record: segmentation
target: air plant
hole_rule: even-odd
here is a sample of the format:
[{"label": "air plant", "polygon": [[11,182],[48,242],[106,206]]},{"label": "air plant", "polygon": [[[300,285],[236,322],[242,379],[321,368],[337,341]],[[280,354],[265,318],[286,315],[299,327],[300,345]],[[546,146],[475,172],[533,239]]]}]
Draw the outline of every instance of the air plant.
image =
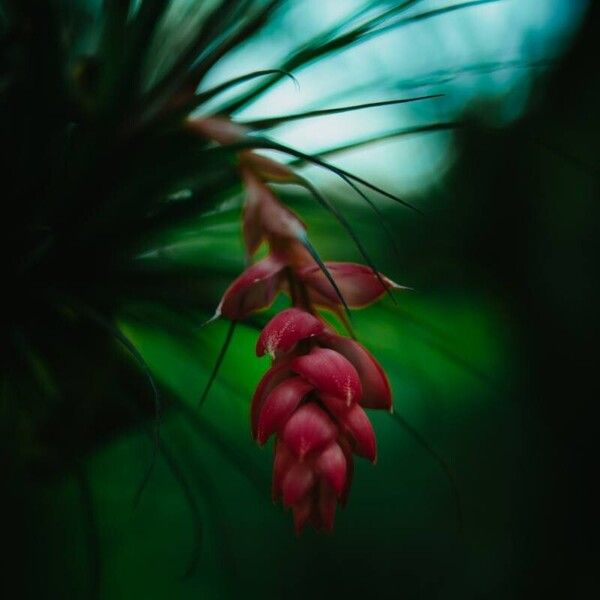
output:
[{"label": "air plant", "polygon": [[[216,208],[243,188],[247,197],[242,229],[250,265],[227,289],[215,315],[236,322],[269,305],[279,290],[290,296],[292,307],[274,317],[259,336],[257,352],[271,354],[274,364],[262,380],[252,403],[252,433],[259,443],[276,434],[273,494],[293,509],[298,529],[307,521],[330,528],[337,501],[347,497],[354,452],[375,461],[375,436],[363,408],[391,409],[391,394],[384,372],[370,353],[351,337],[342,337],[321,319],[321,308],[334,312],[352,337],[349,310],[372,302],[399,287],[380,273],[343,213],[294,167],[313,163],[337,176],[357,196],[374,207],[366,192],[379,193],[407,207],[404,199],[325,160],[277,142],[266,134],[272,128],[287,121],[387,104],[428,100],[431,96],[394,99],[241,122],[235,114],[294,72],[392,28],[482,2],[465,2],[441,9],[419,11],[420,0],[366,4],[365,8],[322,32],[292,53],[275,69],[262,68],[208,89],[203,83],[216,64],[256,35],[278,12],[286,0],[223,0],[207,3],[184,44],[165,36],[171,2],[167,0],[104,0],[100,9],[85,0],[3,0],[0,4],[0,117],[5,158],[1,167],[4,194],[3,269],[2,447],[11,474],[80,472],[81,460],[101,443],[132,427],[145,426],[157,452],[176,470],[160,430],[160,415],[181,405],[158,383],[137,347],[120,326],[120,318],[136,304],[156,305],[187,315],[199,315],[211,309],[212,297],[204,284],[206,273],[156,261],[156,240]],[[301,187],[343,225],[366,265],[324,262],[310,242],[305,225],[268,188],[272,181]],[[254,255],[266,242],[270,254],[255,262]],[[284,158],[278,163],[260,151],[276,151]]]},{"label": "air plant", "polygon": [[[308,519],[317,527],[332,528],[337,500],[345,500],[351,487],[352,451],[374,462],[376,458],[375,434],[363,407],[392,410],[391,389],[383,370],[374,358],[356,341],[339,336],[318,317],[317,307],[329,309],[345,321],[345,310],[370,304],[387,291],[401,287],[377,272],[358,264],[321,262],[308,240],[306,229],[297,216],[279,202],[260,178],[277,172],[282,179],[295,180],[294,175],[285,167],[250,152],[241,158],[248,195],[243,217],[243,232],[248,253],[251,257],[266,239],[270,255],[248,267],[227,289],[215,314],[235,321],[244,319],[256,311],[268,307],[282,288],[289,292],[294,307],[277,314],[263,329],[257,343],[256,355],[270,354],[274,363],[258,385],[251,405],[251,425],[253,437],[263,445],[272,434],[277,434],[273,474],[273,497],[283,496],[284,505],[293,508],[296,529],[300,531]],[[211,122],[193,125],[213,132],[218,126]]]}]

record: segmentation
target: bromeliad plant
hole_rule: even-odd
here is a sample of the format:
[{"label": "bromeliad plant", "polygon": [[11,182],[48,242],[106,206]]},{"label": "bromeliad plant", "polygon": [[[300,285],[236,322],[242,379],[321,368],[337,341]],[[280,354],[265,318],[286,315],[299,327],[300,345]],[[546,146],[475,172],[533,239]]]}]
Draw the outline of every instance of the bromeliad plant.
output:
[{"label": "bromeliad plant", "polygon": [[[236,322],[270,304],[279,289],[289,293],[294,307],[276,316],[261,334],[257,352],[271,354],[274,364],[261,382],[252,403],[253,434],[262,445],[271,434],[276,436],[274,493],[293,509],[298,529],[307,521],[330,528],[336,504],[348,495],[353,452],[375,461],[375,438],[364,408],[391,409],[387,378],[373,357],[353,339],[338,336],[318,315],[321,308],[332,310],[346,324],[348,309],[369,304],[396,285],[378,273],[344,215],[308,181],[285,165],[260,154],[261,150],[277,151],[298,164],[312,163],[336,175],[363,200],[373,206],[365,191],[372,190],[405,205],[400,198],[324,160],[274,141],[264,133],[286,121],[386,104],[426,100],[427,96],[278,116],[243,123],[235,115],[284,78],[316,62],[387,30],[489,0],[461,3],[442,9],[419,11],[420,0],[365,3],[365,8],[325,30],[288,55],[277,68],[257,70],[209,88],[205,80],[222,59],[241,48],[275,18],[287,0],[218,0],[180,5],[176,0],[0,0],[0,134],[5,157],[0,166],[3,188],[3,231],[0,237],[3,285],[0,440],[10,492],[3,500],[17,508],[32,476],[74,472],[85,488],[81,460],[103,442],[132,427],[154,423],[149,435],[185,490],[189,487],[159,432],[159,409],[182,406],[157,385],[139,350],[118,325],[124,315],[152,325],[153,311],[135,312],[142,305],[193,315],[214,306],[205,271],[167,262],[140,259],[156,254],[156,240],[218,207],[243,185],[247,195],[242,227],[249,258],[266,241],[270,254],[252,265],[227,289],[217,313]],[[302,186],[344,226],[368,265],[323,262],[307,238],[305,225],[272,194],[269,181]]]},{"label": "bromeliad plant", "polygon": [[[293,180],[295,176],[285,167],[248,151],[241,161],[247,196],[243,219],[243,234],[248,253],[251,257],[264,239],[269,246],[268,256],[250,266],[229,286],[216,313],[234,321],[245,319],[257,310],[267,308],[281,289],[288,291],[294,307],[277,314],[263,329],[257,343],[257,356],[270,355],[274,363],[259,384],[252,400],[251,413],[252,435],[262,446],[273,433],[277,437],[273,471],[273,498],[283,498],[284,506],[292,508],[297,532],[309,521],[317,528],[332,529],[337,502],[345,502],[349,492],[353,467],[353,452],[375,463],[377,451],[374,431],[363,407],[391,410],[393,401],[385,372],[367,350],[354,340],[339,336],[319,318],[318,308],[329,309],[345,320],[344,309],[366,306],[391,289],[401,287],[379,273],[360,264],[320,262],[308,240],[305,227],[298,217],[278,201],[262,179],[270,173],[278,173],[282,178]],[[198,130],[214,132],[218,124],[209,121],[192,124]],[[230,133],[229,123],[221,126]]]}]

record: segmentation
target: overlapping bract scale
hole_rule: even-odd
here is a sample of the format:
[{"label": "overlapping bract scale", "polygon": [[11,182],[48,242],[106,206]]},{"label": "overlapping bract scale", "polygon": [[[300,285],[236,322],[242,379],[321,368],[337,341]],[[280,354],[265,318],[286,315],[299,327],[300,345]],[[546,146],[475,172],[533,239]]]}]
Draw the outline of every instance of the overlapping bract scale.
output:
[{"label": "overlapping bract scale", "polygon": [[341,399],[348,405],[358,400],[362,394],[362,386],[357,371],[349,361],[336,351],[324,348],[314,347],[310,352],[294,359],[290,365],[291,369],[313,384],[323,393],[332,395]]},{"label": "overlapping bract scale", "polygon": [[261,356],[266,353],[274,357],[279,354],[290,351],[299,341],[318,335],[325,329],[322,321],[313,315],[297,308],[289,308],[276,315],[263,329],[259,337],[256,348],[257,355]]},{"label": "overlapping bract scale", "polygon": [[386,374],[378,362],[367,349],[354,340],[330,333],[324,333],[318,337],[320,344],[337,352],[346,358],[355,367],[360,379],[363,393],[359,404],[365,408],[392,410],[392,399],[390,386]]}]

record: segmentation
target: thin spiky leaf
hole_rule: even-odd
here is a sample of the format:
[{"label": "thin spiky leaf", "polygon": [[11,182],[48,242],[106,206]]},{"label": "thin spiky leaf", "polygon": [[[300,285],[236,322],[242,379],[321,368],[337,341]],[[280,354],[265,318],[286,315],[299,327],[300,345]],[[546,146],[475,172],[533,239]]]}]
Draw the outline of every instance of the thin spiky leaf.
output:
[{"label": "thin spiky leaf", "polygon": [[318,266],[332,286],[343,307],[348,318],[351,319],[351,315],[350,310],[337,284],[316,250],[307,237],[305,236],[302,242],[303,245],[308,251],[315,261]]},{"label": "thin spiky leaf", "polygon": [[[187,80],[186,85],[190,87],[198,86],[205,74],[223,57],[260,30],[268,21],[274,12],[283,2],[283,0],[269,0],[261,9],[235,32],[228,36],[211,52],[204,58],[200,60],[190,73]],[[290,71],[290,69],[282,69],[285,71]]]},{"label": "thin spiky leaf", "polygon": [[297,150],[289,146],[275,142],[267,138],[261,137],[257,137],[247,144],[255,148],[264,148],[279,151],[283,153],[303,160],[321,167],[335,174],[342,179],[348,178],[406,207],[419,214],[423,214],[421,210],[397,196],[350,172],[349,172],[323,160],[318,156],[308,154]]},{"label": "thin spiky leaf", "polygon": [[202,407],[218,374],[218,373],[226,355],[234,334],[237,323],[238,322],[234,320],[230,322],[226,336],[209,377],[198,402],[198,406]]},{"label": "thin spiky leaf", "polygon": [[189,99],[185,101],[183,105],[170,110],[168,114],[161,122],[175,122],[186,117],[192,112],[225,91],[231,88],[254,79],[262,77],[276,73],[280,73],[288,77],[298,86],[297,80],[291,73],[277,69],[265,69],[251,72],[226,81],[208,90],[196,94]]},{"label": "thin spiky leaf", "polygon": [[248,121],[242,121],[238,123],[241,125],[256,130],[271,128],[291,121],[344,113],[371,108],[404,104],[443,97],[444,94],[437,93],[409,98],[372,102],[354,105],[307,111],[298,113]]},{"label": "thin spiky leaf", "polygon": [[[281,68],[285,70],[294,70],[302,68],[323,57],[333,53],[350,47],[372,28],[422,0],[406,0],[389,8],[368,19],[367,21],[344,32],[344,30],[365,12],[363,11],[351,16],[346,20],[317,35],[300,49],[291,53],[283,62]],[[279,81],[282,78],[276,75],[230,103],[223,109],[229,114],[236,112],[261,95]],[[371,7],[364,7],[368,10],[377,4],[373,2]]]},{"label": "thin spiky leaf", "polygon": [[[346,231],[353,241],[366,262],[380,281],[383,287],[395,302],[395,300],[391,294],[389,287],[384,281],[356,233],[342,213],[330,202],[307,180],[303,179],[302,182],[305,188],[311,192],[321,205],[331,212]],[[341,295],[338,289],[337,291],[338,295]],[[347,309],[346,304],[343,306]]]},{"label": "thin spiky leaf", "polygon": [[[323,158],[352,151],[369,145],[388,140],[424,133],[455,130],[463,125],[458,122],[441,122],[398,129],[382,133],[345,144],[338,145],[327,148],[319,152],[319,157]],[[297,158],[287,163],[291,168],[296,168],[308,162],[310,162],[303,159]]]}]

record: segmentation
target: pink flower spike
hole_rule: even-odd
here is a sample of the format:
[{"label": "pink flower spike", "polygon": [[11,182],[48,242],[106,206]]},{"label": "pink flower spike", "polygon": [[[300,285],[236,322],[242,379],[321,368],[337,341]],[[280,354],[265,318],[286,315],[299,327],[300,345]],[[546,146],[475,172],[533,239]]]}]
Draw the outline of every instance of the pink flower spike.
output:
[{"label": "pink flower spike", "polygon": [[[367,266],[353,263],[337,262],[325,262],[326,266],[336,283],[348,306],[352,308],[361,308],[373,303],[385,293],[386,289],[408,289],[379,274],[380,278]],[[310,289],[315,303],[326,306],[333,307],[339,306],[340,302],[337,293],[321,269],[317,265],[313,264],[300,269],[299,276]]]},{"label": "pink flower spike", "polygon": [[389,383],[386,375],[379,363],[364,347],[354,340],[330,333],[324,333],[319,336],[319,343],[338,352],[351,362],[358,372],[362,386],[363,394],[359,402],[361,406],[367,408],[392,410],[392,397]]},{"label": "pink flower spike", "polygon": [[343,400],[347,406],[360,400],[362,393],[361,383],[357,371],[349,361],[336,351],[326,348],[314,347],[309,354],[300,356],[291,361],[290,365],[291,369],[309,381],[323,393],[332,395]]},{"label": "pink flower spike", "polygon": [[292,377],[283,381],[273,389],[265,399],[262,406],[258,420],[257,433],[257,441],[262,446],[272,434],[280,430],[285,424],[291,416],[305,395],[313,389],[313,386],[301,377]]},{"label": "pink flower spike", "polygon": [[337,433],[337,428],[327,414],[314,403],[307,403],[296,410],[284,427],[282,434],[282,439],[291,451],[302,460],[307,454],[328,444],[334,439]]},{"label": "pink flower spike", "polygon": [[264,259],[247,268],[227,289],[217,309],[216,316],[221,315],[232,320],[239,320],[245,318],[255,311],[268,307],[273,301],[280,288],[281,280],[281,272],[285,266],[285,262],[274,255],[269,255]]},{"label": "pink flower spike", "polygon": [[335,492],[338,498],[343,494],[346,484],[347,467],[345,455],[337,442],[333,442],[326,448],[325,448],[315,462],[315,469],[320,476],[323,477]]},{"label": "pink flower spike", "polygon": [[256,351],[257,356],[262,356],[266,353],[274,357],[279,353],[284,353],[290,351],[298,341],[309,338],[321,333],[324,328],[324,323],[308,312],[295,308],[290,308],[279,313],[269,321],[262,331],[257,342]]}]

